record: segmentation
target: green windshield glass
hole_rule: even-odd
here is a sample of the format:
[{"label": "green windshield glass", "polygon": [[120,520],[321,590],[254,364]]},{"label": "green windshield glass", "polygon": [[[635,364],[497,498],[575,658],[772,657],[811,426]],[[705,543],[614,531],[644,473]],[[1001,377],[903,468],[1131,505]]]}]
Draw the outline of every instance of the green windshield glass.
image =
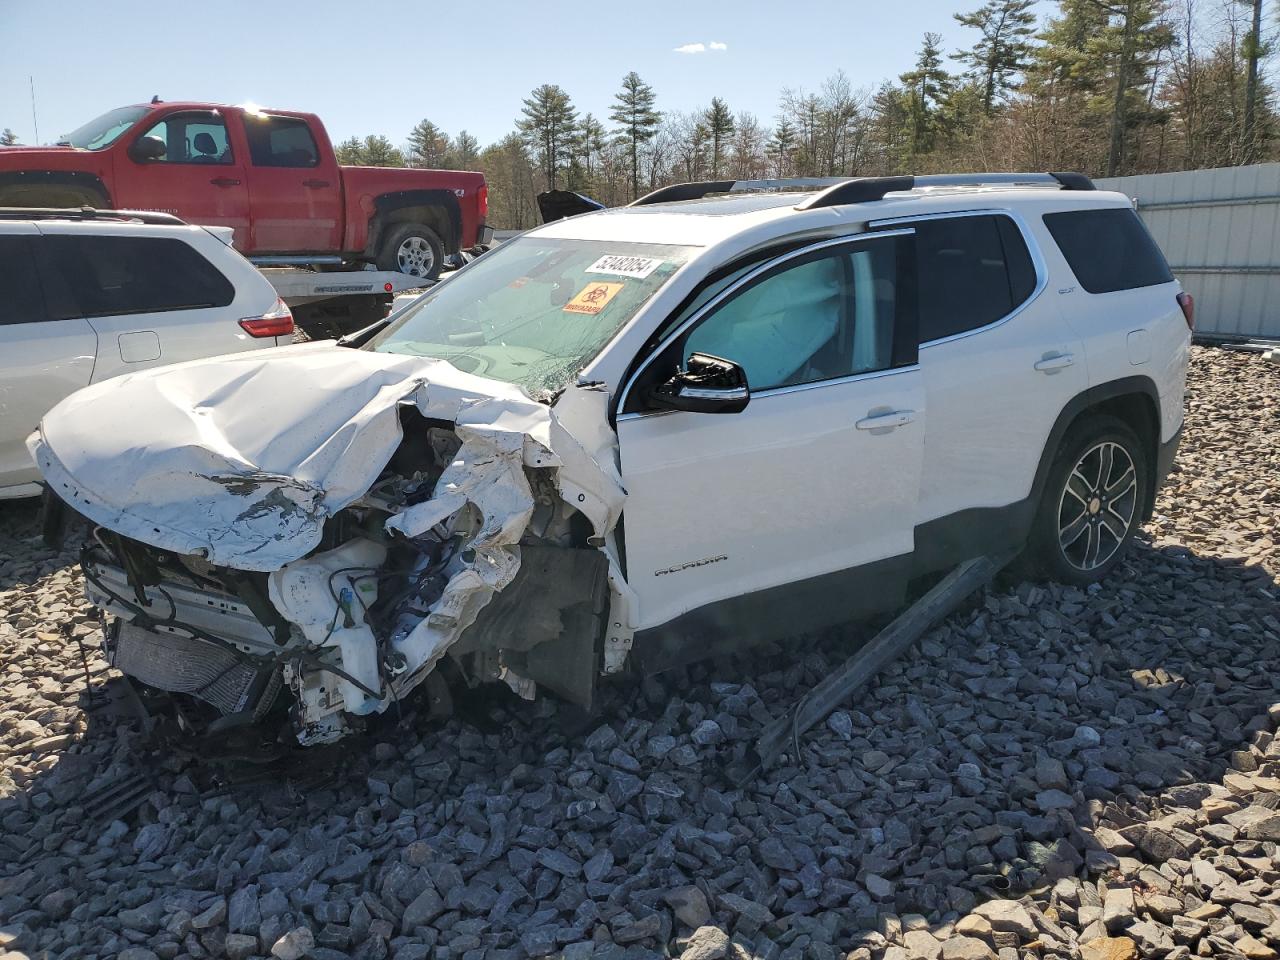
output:
[{"label": "green windshield glass", "polygon": [[444,359],[463,371],[524,386],[533,396],[567,386],[584,366],[697,249],[689,246],[552,239],[529,236],[507,241],[411,304],[368,347],[377,351],[419,355]]},{"label": "green windshield glass", "polygon": [[148,106],[137,105],[115,109],[94,119],[61,138],[58,142],[89,150],[99,150],[107,148],[129,129],[138,119],[148,112]]}]

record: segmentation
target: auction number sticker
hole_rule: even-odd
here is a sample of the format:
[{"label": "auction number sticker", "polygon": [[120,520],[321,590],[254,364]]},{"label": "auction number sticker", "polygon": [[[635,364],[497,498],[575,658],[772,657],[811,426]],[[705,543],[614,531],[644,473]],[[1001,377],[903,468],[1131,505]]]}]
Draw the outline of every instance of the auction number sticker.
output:
[{"label": "auction number sticker", "polygon": [[624,283],[594,282],[584,287],[578,294],[563,307],[564,312],[584,314],[598,314],[624,287]]},{"label": "auction number sticker", "polygon": [[606,255],[601,257],[586,269],[585,273],[599,273],[623,276],[639,279],[646,278],[656,270],[664,261],[659,259],[620,255]]}]

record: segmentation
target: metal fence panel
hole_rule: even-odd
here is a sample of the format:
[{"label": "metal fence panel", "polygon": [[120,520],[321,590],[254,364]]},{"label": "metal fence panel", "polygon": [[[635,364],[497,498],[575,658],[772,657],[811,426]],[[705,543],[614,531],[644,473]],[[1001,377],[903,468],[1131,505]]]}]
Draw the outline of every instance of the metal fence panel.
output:
[{"label": "metal fence panel", "polygon": [[1280,162],[1246,166],[1094,180],[1098,188],[1122,192],[1137,201],[1137,210],[1166,255],[1176,276],[1196,300],[1197,334],[1213,337],[1236,338],[1260,337],[1280,340]]}]

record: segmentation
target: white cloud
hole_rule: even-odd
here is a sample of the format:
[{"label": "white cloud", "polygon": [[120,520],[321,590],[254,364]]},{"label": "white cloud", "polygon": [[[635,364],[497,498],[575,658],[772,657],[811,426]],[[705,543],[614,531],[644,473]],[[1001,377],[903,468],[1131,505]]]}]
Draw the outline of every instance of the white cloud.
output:
[{"label": "white cloud", "polygon": [[712,41],[708,43],[699,42],[687,43],[674,48],[674,52],[685,54],[701,54],[709,51],[714,52],[722,52],[728,49],[727,44],[719,41]]}]

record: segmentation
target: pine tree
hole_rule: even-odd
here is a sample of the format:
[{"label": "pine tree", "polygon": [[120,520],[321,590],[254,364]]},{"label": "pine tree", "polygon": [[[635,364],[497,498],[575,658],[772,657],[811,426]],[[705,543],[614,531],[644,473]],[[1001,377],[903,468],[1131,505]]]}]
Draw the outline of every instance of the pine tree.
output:
[{"label": "pine tree", "polygon": [[0,146],[12,146],[18,144],[18,136],[11,128],[4,128],[0,133]]},{"label": "pine tree", "polygon": [[1037,0],[989,0],[981,8],[970,13],[953,15],[960,24],[977,29],[982,36],[972,49],[955,53],[953,58],[969,65],[973,76],[979,83],[985,112],[990,115],[996,101],[1005,97],[1014,88],[1014,78],[1025,69],[1031,49],[1030,39],[1034,33],[1036,17],[1032,9]]},{"label": "pine tree", "polygon": [[459,170],[474,170],[480,154],[478,140],[464,129],[450,142],[444,158],[447,168]]},{"label": "pine tree", "polygon": [[446,133],[428,119],[423,119],[414,126],[408,137],[408,159],[411,166],[438,169],[446,166],[446,157],[449,146],[449,139]]},{"label": "pine tree", "polygon": [[913,165],[918,157],[933,151],[937,127],[936,112],[952,90],[952,77],[942,68],[941,35],[930,32],[925,34],[914,70],[901,75],[907,115],[909,161]]},{"label": "pine tree", "polygon": [[617,142],[626,147],[629,162],[632,200],[639,196],[641,147],[654,138],[662,116],[655,108],[656,96],[652,88],[642,80],[634,70],[623,77],[621,90],[614,96],[614,105],[609,118],[618,126]]},{"label": "pine tree", "polygon": [[557,189],[560,171],[569,163],[575,133],[576,112],[567,93],[557,85],[543,84],[534,89],[529,98],[525,99],[517,126],[526,143],[534,150],[546,181],[547,189]]},{"label": "pine tree", "polygon": [[791,173],[796,144],[796,134],[791,122],[785,117],[780,117],[773,130],[765,149],[774,176],[778,178],[788,177]]},{"label": "pine tree", "polygon": [[394,146],[387,137],[380,135],[369,135],[361,139],[354,136],[340,143],[335,149],[338,161],[344,165],[395,167],[406,165],[402,151]]},{"label": "pine tree", "polygon": [[710,159],[710,174],[713,179],[720,179],[723,161],[726,154],[726,149],[735,129],[734,118],[726,103],[718,97],[713,97],[710,105],[702,114],[702,121],[711,150]]}]

